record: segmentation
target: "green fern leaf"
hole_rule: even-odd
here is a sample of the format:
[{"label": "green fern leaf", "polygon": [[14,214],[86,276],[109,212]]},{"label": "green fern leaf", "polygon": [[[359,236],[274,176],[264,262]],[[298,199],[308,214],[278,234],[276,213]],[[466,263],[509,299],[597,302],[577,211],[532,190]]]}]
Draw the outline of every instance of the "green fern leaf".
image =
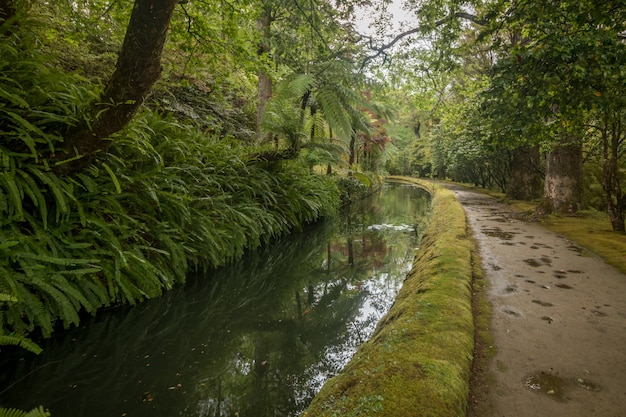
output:
[{"label": "green fern leaf", "polygon": [[44,230],[47,229],[47,219],[48,215],[46,199],[35,180],[23,170],[16,171],[21,178],[23,184],[23,188],[24,192],[28,195],[35,206],[38,207],[43,225]]},{"label": "green fern leaf", "polygon": [[0,417],[49,417],[51,416],[49,412],[45,410],[41,406],[31,410],[27,412],[22,410],[7,408],[0,407]]},{"label": "green fern leaf", "polygon": [[122,192],[120,183],[117,177],[111,168],[107,164],[103,162],[102,165],[105,169],[111,178],[114,184],[117,194],[121,194],[121,192]]},{"label": "green fern leaf", "polygon": [[38,169],[33,167],[29,168],[29,170],[32,173],[51,189],[55,198],[55,203],[57,210],[57,222],[59,219],[61,214],[65,214],[69,213],[69,207],[65,197],[64,192],[59,186],[57,177],[52,173],[45,173]]},{"label": "green fern leaf", "polygon": [[32,341],[30,339],[26,338],[19,334],[14,332],[6,335],[0,333],[0,345],[9,345],[18,346],[24,348],[24,349],[33,353],[38,354],[42,352],[42,348]]},{"label": "green fern leaf", "polygon": [[0,183],[8,192],[9,199],[10,214],[16,217],[16,220],[20,221],[24,220],[23,210],[22,205],[22,195],[19,190],[19,188],[14,178],[10,173],[6,172],[2,172],[0,175]]}]

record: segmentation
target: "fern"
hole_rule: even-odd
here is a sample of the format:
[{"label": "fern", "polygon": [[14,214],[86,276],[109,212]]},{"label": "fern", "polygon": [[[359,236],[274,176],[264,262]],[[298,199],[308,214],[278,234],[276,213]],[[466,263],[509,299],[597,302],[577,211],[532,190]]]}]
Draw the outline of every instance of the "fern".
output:
[{"label": "fern", "polygon": [[50,413],[44,409],[40,406],[31,410],[27,412],[22,410],[7,408],[0,407],[0,417],[50,417]]}]

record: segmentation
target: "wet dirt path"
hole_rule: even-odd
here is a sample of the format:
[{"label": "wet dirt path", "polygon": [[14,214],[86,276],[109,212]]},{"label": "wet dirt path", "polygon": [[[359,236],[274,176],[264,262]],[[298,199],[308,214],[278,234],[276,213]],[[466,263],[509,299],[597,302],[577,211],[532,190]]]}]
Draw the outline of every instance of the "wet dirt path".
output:
[{"label": "wet dirt path", "polygon": [[483,268],[490,283],[489,297],[493,307],[492,329],[496,353],[485,380],[486,389],[472,413],[477,417],[621,417],[626,416],[626,276],[570,241],[536,224],[517,220],[507,207],[494,199],[457,186],[449,186],[462,204],[479,245]]}]

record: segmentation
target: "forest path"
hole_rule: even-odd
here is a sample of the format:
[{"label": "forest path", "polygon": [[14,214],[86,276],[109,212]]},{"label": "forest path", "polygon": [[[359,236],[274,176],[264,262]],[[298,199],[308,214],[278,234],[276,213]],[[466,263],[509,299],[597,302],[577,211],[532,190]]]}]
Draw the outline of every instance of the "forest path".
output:
[{"label": "forest path", "polygon": [[496,354],[473,384],[469,416],[480,417],[583,417],[626,417],[626,276],[577,245],[537,224],[518,220],[509,207],[492,198],[455,185],[448,185],[462,205],[479,246],[483,269],[490,284],[488,296],[493,308],[491,327],[494,342]]}]

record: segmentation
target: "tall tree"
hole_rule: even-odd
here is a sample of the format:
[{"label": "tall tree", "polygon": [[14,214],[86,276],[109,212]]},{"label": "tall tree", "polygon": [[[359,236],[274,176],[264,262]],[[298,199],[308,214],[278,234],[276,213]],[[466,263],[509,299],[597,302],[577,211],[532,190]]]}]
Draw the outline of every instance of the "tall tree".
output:
[{"label": "tall tree", "polygon": [[257,142],[261,142],[263,138],[262,127],[261,129],[262,117],[268,102],[272,94],[272,80],[266,68],[263,68],[263,62],[268,60],[271,49],[270,45],[271,41],[271,25],[274,18],[272,9],[269,3],[264,3],[262,7],[262,11],[257,20],[257,31],[259,32],[260,38],[258,49],[258,53],[261,63],[258,70],[258,98],[256,128]]},{"label": "tall tree", "polygon": [[[529,2],[507,6],[503,25],[507,33],[517,33],[520,41],[505,45],[501,41],[504,30],[495,31],[501,36],[494,37],[494,47],[502,46],[502,57],[496,66],[493,92],[500,96],[498,102],[509,115],[504,119],[521,133],[539,143],[548,151],[544,195],[547,210],[575,211],[582,206],[582,149],[585,124],[590,110],[596,107],[598,98],[608,92],[603,90],[621,88],[618,82],[610,81],[620,77],[624,51],[622,38],[624,31],[624,9],[609,1],[578,1],[580,2],[536,3]],[[614,109],[624,105],[619,100],[614,100]]]},{"label": "tall tree", "polygon": [[109,148],[113,142],[111,136],[126,126],[131,120],[161,74],[161,58],[171,18],[178,0],[135,0],[123,45],[118,58],[115,71],[108,81],[104,90],[97,102],[91,104],[87,121],[70,130],[65,134],[62,150],[49,156],[55,162],[59,172],[69,172],[85,164]]}]

